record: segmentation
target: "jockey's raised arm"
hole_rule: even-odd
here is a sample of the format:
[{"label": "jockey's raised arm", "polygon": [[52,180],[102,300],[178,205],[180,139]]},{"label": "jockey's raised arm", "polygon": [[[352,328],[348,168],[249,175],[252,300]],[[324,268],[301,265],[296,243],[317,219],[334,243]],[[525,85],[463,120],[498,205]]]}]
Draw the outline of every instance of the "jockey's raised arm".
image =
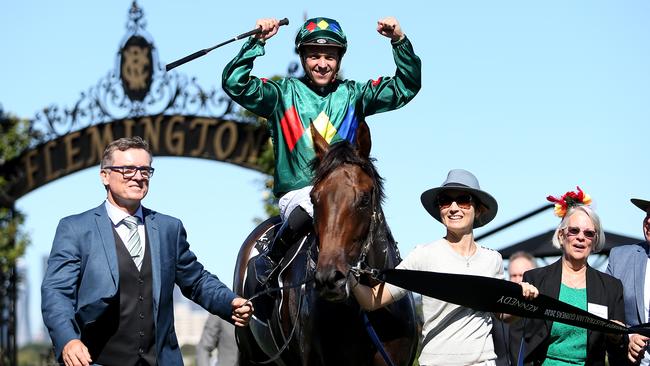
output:
[{"label": "jockey's raised arm", "polygon": [[267,252],[259,257],[257,263],[260,282],[267,283],[293,239],[311,230],[313,213],[310,195],[313,173],[310,164],[314,157],[314,146],[308,130],[311,123],[329,143],[345,140],[354,142],[355,132],[360,121],[373,114],[392,110],[402,107],[415,97],[421,86],[421,62],[397,20],[392,17],[382,19],[377,22],[377,31],[390,39],[394,61],[397,67],[395,75],[362,82],[337,78],[341,63],[348,46],[348,40],[341,25],[333,18],[317,17],[308,20],[301,26],[295,39],[295,44],[305,75],[299,78],[293,77],[272,80],[252,75],[254,59],[265,54],[266,43],[279,31],[279,22],[275,19],[259,19],[255,25],[262,28],[262,32],[246,41],[238,54],[224,69],[222,79],[223,89],[237,104],[262,117],[267,118],[274,149],[275,167],[273,192],[279,198],[280,214],[284,224]]}]

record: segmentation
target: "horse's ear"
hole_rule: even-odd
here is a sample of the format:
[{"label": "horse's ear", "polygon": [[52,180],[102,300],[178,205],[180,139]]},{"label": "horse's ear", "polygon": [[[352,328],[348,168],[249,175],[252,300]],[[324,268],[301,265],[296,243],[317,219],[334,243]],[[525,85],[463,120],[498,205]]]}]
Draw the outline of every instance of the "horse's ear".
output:
[{"label": "horse's ear", "polygon": [[315,149],[316,157],[320,162],[329,148],[329,144],[322,136],[318,131],[313,123],[311,123],[310,126],[314,148]]},{"label": "horse's ear", "polygon": [[367,160],[369,157],[371,149],[371,137],[369,128],[366,122],[363,119],[359,124],[356,133],[356,143],[360,156]]}]

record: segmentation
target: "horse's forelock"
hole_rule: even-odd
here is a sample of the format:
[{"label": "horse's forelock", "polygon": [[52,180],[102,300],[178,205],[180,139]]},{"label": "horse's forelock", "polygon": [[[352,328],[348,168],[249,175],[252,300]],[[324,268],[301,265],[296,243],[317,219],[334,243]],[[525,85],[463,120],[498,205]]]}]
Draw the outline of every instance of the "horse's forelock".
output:
[{"label": "horse's forelock", "polygon": [[383,202],[384,198],[383,179],[379,174],[373,163],[374,159],[365,159],[359,156],[357,149],[347,140],[343,140],[334,144],[332,144],[322,160],[315,159],[311,162],[311,166],[315,173],[313,184],[315,187],[336,169],[340,167],[344,164],[353,164],[358,166],[367,174],[372,178],[378,200],[377,203]]}]

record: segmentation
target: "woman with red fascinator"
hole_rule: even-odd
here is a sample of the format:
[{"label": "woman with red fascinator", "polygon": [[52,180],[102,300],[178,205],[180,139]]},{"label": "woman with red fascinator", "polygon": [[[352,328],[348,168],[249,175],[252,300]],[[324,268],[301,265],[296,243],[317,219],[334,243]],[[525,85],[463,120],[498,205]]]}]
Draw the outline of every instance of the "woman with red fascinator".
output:
[{"label": "woman with red fascinator", "polygon": [[[598,216],[590,206],[592,199],[577,186],[577,192],[568,192],[559,198],[548,196],[548,200],[555,203],[555,214],[562,218],[553,235],[552,241],[554,246],[562,250],[562,258],[548,266],[530,270],[524,273],[523,280],[537,287],[540,293],[560,300],[604,318],[620,322],[624,319],[623,287],[618,279],[590,267],[587,260],[590,254],[599,252],[605,246],[605,235]],[[619,335],[611,335],[546,320],[528,319],[527,324],[523,327],[524,347],[521,355],[513,354],[513,359],[523,357],[526,364],[541,365],[605,365],[605,352],[609,357],[609,365],[624,365],[625,350],[623,337]],[[521,339],[522,333],[514,335],[515,339]],[[519,352],[519,347],[515,347],[511,352]]]}]

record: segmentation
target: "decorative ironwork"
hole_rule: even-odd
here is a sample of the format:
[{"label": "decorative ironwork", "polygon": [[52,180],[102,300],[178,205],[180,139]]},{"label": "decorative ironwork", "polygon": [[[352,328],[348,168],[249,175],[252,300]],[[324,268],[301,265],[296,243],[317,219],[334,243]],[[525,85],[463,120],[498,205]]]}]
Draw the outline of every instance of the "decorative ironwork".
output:
[{"label": "decorative ironwork", "polygon": [[[77,102],[71,107],[48,106],[37,113],[31,121],[28,133],[31,138],[30,146],[8,162],[0,158],[0,174],[7,183],[0,195],[0,206],[11,207],[18,197],[46,183],[98,163],[107,140],[116,136],[129,135],[134,131],[150,138],[158,156],[187,156],[224,161],[251,169],[262,170],[257,164],[258,157],[267,144],[268,132],[254,115],[242,113],[232,100],[219,89],[206,89],[199,85],[196,78],[173,72],[165,72],[165,65],[159,62],[156,47],[147,31],[142,9],[133,1],[126,26],[127,31],[116,57],[115,67],[86,91],[81,93]],[[13,266],[7,271],[0,270],[0,365],[16,365],[16,272]],[[289,66],[288,74],[293,77],[300,69],[298,62]],[[4,114],[0,105],[0,116]]]},{"label": "decorative ironwork", "polygon": [[129,32],[133,34],[136,34],[140,32],[144,32],[146,27],[146,22],[144,19],[144,13],[142,9],[138,7],[136,1],[134,0],[131,7],[129,11],[129,19],[126,27]]},{"label": "decorative ironwork", "polygon": [[121,51],[120,70],[120,78],[126,95],[133,101],[143,101],[150,89],[152,83],[153,75],[152,69],[153,65],[152,45],[143,37],[135,35],[129,38]]},{"label": "decorative ironwork", "polygon": [[[127,32],[117,57],[115,69],[107,73],[96,85],[81,93],[79,100],[71,108],[62,108],[56,105],[50,105],[36,114],[32,122],[32,129],[40,137],[34,141],[34,145],[39,144],[92,125],[120,119],[149,115],[172,114],[184,114],[233,119],[243,122],[252,122],[256,119],[239,114],[233,102],[221,90],[204,88],[198,84],[196,78],[173,72],[165,72],[164,64],[159,62],[156,48],[153,43],[152,38],[145,29],[144,13],[134,0],[129,12],[129,20],[127,24]],[[296,65],[291,65],[289,69],[297,70]]]}]

